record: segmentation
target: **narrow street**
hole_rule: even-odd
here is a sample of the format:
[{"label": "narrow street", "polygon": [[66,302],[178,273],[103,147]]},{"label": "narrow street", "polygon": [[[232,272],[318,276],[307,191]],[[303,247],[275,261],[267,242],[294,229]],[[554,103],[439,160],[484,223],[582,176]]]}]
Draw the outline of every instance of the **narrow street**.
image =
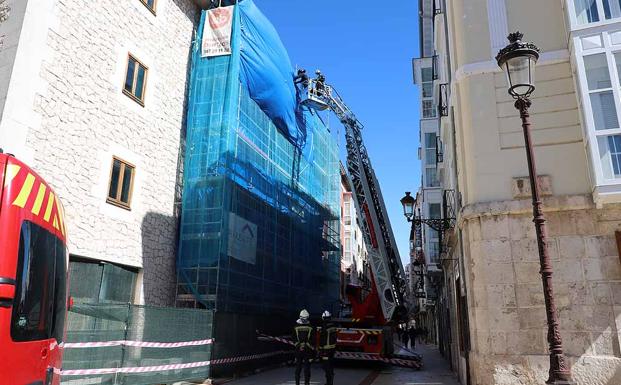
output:
[{"label": "narrow street", "polygon": [[[335,384],[342,385],[455,385],[459,384],[451,372],[447,362],[441,357],[436,347],[431,345],[419,345],[415,351],[423,355],[424,363],[424,368],[419,371],[409,369],[387,366],[372,366],[365,364],[352,365],[352,364],[338,365],[335,374]],[[285,367],[264,372],[259,374],[229,382],[230,385],[253,385],[257,384],[268,385],[295,385],[293,367]],[[325,381],[321,367],[317,364],[312,367],[311,385],[323,385]]]}]

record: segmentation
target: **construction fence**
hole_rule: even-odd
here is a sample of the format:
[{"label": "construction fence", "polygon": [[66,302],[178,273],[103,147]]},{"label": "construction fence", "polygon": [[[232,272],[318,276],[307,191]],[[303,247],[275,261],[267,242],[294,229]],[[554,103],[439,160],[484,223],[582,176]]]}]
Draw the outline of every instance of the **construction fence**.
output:
[{"label": "construction fence", "polygon": [[165,384],[183,380],[204,379],[209,377],[211,364],[213,311],[189,309],[163,308],[125,304],[80,304],[74,306],[68,314],[67,336],[64,342],[64,355],[62,375],[62,385],[104,384],[119,385]]}]

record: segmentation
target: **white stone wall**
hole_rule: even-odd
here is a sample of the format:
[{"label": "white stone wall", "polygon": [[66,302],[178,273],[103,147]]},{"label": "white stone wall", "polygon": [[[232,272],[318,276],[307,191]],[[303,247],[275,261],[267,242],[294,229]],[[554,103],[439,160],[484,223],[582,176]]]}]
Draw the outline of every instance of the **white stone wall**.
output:
[{"label": "white stone wall", "polygon": [[[462,224],[466,241],[465,259],[468,285],[470,327],[472,343],[471,368],[474,381],[477,385],[541,384],[546,380],[549,363],[546,338],[547,328],[539,261],[530,200],[476,204],[465,208]],[[621,384],[621,348],[619,336],[621,329],[621,265],[615,239],[615,231],[621,230],[621,207],[613,206],[600,210],[595,208],[591,196],[551,197],[544,200],[549,238],[549,248],[554,271],[553,282],[565,352],[573,368],[574,381],[582,385],[606,385]]]},{"label": "white stone wall", "polygon": [[[190,0],[158,0],[157,15],[153,15],[139,0],[110,0],[94,1],[72,0],[41,0],[39,5],[52,11],[40,16],[39,23],[45,25],[44,46],[36,69],[21,76],[30,76],[33,92],[24,99],[18,100],[20,93],[8,93],[7,109],[11,98],[30,113],[28,119],[16,117],[14,127],[25,139],[21,147],[16,145],[16,152],[31,159],[32,166],[55,188],[65,206],[70,254],[143,268],[144,286],[141,290],[147,304],[173,305],[175,285],[176,220],[174,216],[174,200],[179,151],[184,122],[190,47],[199,12]],[[136,165],[136,175],[130,211],[106,204],[108,182],[113,154]],[[128,53],[132,54],[149,68],[144,108],[122,94]],[[26,23],[22,34],[26,34],[35,25]],[[0,126],[11,128],[11,121],[4,119]],[[27,48],[29,40],[22,40],[19,45]]]}]

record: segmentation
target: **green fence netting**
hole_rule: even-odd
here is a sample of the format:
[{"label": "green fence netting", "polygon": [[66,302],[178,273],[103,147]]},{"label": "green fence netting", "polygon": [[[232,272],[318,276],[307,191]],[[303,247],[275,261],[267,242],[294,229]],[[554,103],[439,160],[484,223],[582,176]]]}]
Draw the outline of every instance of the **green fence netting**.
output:
[{"label": "green fence netting", "polygon": [[[212,344],[203,342],[212,338],[213,312],[204,310],[150,307],[126,304],[80,304],[73,307],[68,317],[66,345],[64,354],[62,384],[80,385],[87,384],[119,384],[128,385],[167,384],[182,380],[201,379],[209,378],[209,365],[203,365],[192,368],[173,368],[178,365],[207,362],[211,359]],[[91,374],[77,375],[82,371],[90,371]],[[196,345],[184,346],[190,342],[198,343]],[[171,343],[184,345],[171,347]],[[104,373],[100,369],[111,369]],[[107,342],[114,346],[105,346]]]}]

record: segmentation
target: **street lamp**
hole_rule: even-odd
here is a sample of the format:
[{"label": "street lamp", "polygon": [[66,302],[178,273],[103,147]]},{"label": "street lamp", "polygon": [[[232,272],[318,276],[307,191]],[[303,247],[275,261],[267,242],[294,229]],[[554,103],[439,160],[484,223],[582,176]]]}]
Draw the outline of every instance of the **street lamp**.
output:
[{"label": "street lamp", "polygon": [[411,221],[414,215],[414,208],[416,201],[411,195],[411,192],[406,192],[404,197],[400,200],[403,207],[404,212],[404,216],[409,220],[407,221]]},{"label": "street lamp", "polygon": [[571,384],[571,371],[565,359],[562,346],[562,340],[559,330],[559,322],[555,303],[552,279],[553,272],[547,245],[547,234],[538,185],[533,146],[530,131],[530,119],[529,110],[531,103],[529,97],[535,89],[534,82],[534,69],[539,56],[539,50],[534,44],[522,42],[523,34],[518,31],[507,36],[511,43],[501,50],[496,57],[498,64],[506,73],[509,87],[508,92],[516,100],[515,107],[519,110],[524,135],[527,159],[532,195],[533,215],[536,231],[547,317],[550,360],[549,378],[546,382],[547,384],[564,385]]}]

